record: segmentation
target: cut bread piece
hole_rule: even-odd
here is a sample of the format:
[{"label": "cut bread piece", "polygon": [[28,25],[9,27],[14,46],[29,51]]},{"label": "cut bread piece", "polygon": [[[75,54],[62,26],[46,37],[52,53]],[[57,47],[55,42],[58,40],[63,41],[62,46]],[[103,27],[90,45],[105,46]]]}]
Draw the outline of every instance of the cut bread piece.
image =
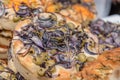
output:
[{"label": "cut bread piece", "polygon": [[119,80],[120,76],[119,77],[120,62],[120,54],[119,56],[120,52],[120,48],[115,48],[117,49],[113,49],[108,51],[103,52],[98,58],[98,59],[92,62],[90,62],[86,63],[86,64],[82,70],[83,71],[81,71],[75,75],[78,75],[75,77],[79,77],[86,80]]}]

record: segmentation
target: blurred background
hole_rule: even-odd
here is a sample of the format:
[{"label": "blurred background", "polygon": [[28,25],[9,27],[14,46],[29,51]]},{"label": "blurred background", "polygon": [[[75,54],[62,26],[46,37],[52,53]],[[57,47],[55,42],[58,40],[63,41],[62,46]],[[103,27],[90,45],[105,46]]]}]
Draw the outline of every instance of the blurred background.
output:
[{"label": "blurred background", "polygon": [[98,18],[103,18],[107,17],[111,15],[117,15],[115,14],[119,15],[120,13],[120,0],[94,0],[95,2],[98,14]]}]

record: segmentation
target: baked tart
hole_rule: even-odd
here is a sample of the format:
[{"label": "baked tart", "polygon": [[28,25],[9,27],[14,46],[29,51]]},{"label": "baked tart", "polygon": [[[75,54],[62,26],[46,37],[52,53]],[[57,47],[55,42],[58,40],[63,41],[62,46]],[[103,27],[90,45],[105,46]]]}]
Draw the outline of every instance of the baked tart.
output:
[{"label": "baked tart", "polygon": [[[11,45],[11,57],[13,60],[14,65],[17,70],[25,79],[32,80],[39,80],[43,79],[48,80],[62,80],[60,79],[66,80],[70,80],[72,75],[80,71],[84,65],[84,64],[87,60],[90,61],[95,60],[95,58],[99,55],[98,51],[97,46],[98,41],[96,36],[92,35],[88,28],[85,28],[79,24],[73,21],[68,19],[69,18],[64,18],[64,16],[57,13],[40,13],[40,14],[32,19],[33,20],[27,19],[25,20],[20,22],[16,27],[13,35],[13,39]],[[89,57],[92,55],[94,57]]]}]

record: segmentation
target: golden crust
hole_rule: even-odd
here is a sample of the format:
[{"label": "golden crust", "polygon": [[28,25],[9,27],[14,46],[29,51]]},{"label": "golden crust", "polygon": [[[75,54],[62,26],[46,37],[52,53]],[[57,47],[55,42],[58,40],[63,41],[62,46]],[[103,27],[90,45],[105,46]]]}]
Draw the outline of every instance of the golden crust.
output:
[{"label": "golden crust", "polygon": [[116,48],[118,49],[109,50],[111,51],[106,51],[101,54],[96,61],[90,62],[88,62],[84,68],[82,68],[84,69],[75,75],[78,77],[82,77],[83,79],[90,80],[109,80],[109,75],[114,72],[112,71],[114,70],[119,67],[120,67],[120,54],[119,56],[120,52],[120,48]]}]

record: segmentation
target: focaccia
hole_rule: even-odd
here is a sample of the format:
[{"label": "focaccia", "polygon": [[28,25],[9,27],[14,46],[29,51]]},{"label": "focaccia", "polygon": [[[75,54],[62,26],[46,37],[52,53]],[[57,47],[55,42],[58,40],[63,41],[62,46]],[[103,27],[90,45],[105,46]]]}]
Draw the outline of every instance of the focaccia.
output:
[{"label": "focaccia", "polygon": [[90,31],[79,24],[57,13],[40,13],[39,16],[34,17],[32,20],[28,19],[25,20],[20,22],[16,27],[13,36],[13,38],[11,46],[11,54],[13,61],[14,65],[19,73],[26,79],[31,80],[44,80],[42,79],[49,80],[62,80],[60,79],[66,80],[70,80],[72,75],[79,72],[83,66],[87,59],[90,55],[93,55],[93,58],[90,60],[94,60],[99,54],[98,55],[97,44],[97,40],[96,36],[92,35]]}]

